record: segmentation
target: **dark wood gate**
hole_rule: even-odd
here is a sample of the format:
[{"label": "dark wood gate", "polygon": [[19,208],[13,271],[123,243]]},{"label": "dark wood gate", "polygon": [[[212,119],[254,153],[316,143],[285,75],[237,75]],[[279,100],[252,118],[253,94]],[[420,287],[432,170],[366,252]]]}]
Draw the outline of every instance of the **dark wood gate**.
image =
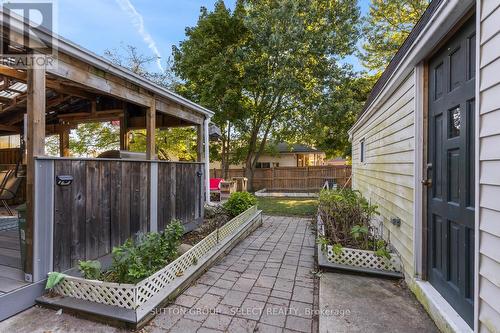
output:
[{"label": "dark wood gate", "polygon": [[476,38],[475,33],[474,18],[471,18],[429,62],[429,130],[428,145],[429,149],[428,182],[428,280],[440,293],[472,327],[473,323],[474,275],[474,153],[475,48]]}]

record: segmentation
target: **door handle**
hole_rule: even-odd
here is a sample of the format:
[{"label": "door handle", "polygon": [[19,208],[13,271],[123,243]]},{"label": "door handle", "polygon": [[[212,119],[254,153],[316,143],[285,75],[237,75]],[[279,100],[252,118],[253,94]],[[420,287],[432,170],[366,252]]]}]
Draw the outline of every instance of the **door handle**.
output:
[{"label": "door handle", "polygon": [[425,186],[429,188],[432,187],[432,163],[428,163],[426,166],[426,171],[425,171],[427,179],[423,179],[421,182],[423,186]]},{"label": "door handle", "polygon": [[421,181],[422,184],[427,187],[431,187],[432,185],[432,179],[425,179]]}]

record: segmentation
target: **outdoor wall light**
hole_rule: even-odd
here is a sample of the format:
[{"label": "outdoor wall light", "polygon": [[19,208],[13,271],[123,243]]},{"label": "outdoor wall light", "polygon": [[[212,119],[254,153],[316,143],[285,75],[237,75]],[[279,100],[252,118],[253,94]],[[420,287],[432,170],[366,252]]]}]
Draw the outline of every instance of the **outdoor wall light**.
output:
[{"label": "outdoor wall light", "polygon": [[72,184],[73,180],[73,176],[69,175],[57,175],[56,178],[56,184],[59,186],[68,186]]}]

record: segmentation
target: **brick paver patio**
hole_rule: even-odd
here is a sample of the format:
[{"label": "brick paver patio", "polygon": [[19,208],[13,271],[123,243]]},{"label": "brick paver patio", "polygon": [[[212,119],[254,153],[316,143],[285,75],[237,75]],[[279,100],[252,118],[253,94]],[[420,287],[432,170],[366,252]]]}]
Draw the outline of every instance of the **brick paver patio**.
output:
[{"label": "brick paver patio", "polygon": [[239,244],[217,264],[199,278],[197,282],[176,299],[175,303],[163,309],[158,309],[158,314],[143,331],[150,332],[278,332],[317,332],[317,324],[313,313],[317,306],[317,280],[311,272],[314,268],[314,236],[310,228],[310,220],[296,217],[273,217],[265,216],[262,226]]}]

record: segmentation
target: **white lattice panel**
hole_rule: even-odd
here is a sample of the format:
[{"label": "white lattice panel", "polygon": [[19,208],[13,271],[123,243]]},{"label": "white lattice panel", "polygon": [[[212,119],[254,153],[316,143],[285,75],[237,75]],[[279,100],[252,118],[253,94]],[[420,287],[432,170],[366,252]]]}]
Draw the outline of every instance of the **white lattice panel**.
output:
[{"label": "white lattice panel", "polygon": [[372,251],[367,251],[348,248],[343,248],[340,254],[336,254],[333,250],[333,247],[329,245],[327,248],[327,260],[333,263],[346,265],[363,268],[374,269],[393,272],[401,272],[401,267],[400,262],[398,257],[392,254],[391,259],[384,257],[379,257]]},{"label": "white lattice panel", "polygon": [[[176,260],[150,277],[142,281],[137,284],[137,305],[139,306],[145,303],[154,295],[164,288],[177,277],[183,275],[186,270],[194,264],[217,245],[217,231],[214,231],[198,243]],[[257,211],[257,207],[252,207],[227,223],[219,229],[218,243],[219,243],[231,234],[240,226],[250,218]]]},{"label": "white lattice panel", "polygon": [[205,256],[219,243],[232,234],[251,217],[257,213],[257,207],[254,206],[233,219],[220,228],[218,238],[216,230],[202,240],[181,256],[158,272],[134,285],[128,284],[121,284],[87,280],[82,278],[67,276],[57,285],[54,287],[54,291],[61,295],[108,305],[112,305],[129,309],[135,309],[145,303],[155,295],[164,289],[176,278],[182,276],[189,267],[197,264],[198,260]]},{"label": "white lattice panel", "polygon": [[56,285],[54,289],[58,294],[79,299],[116,306],[129,309],[135,309],[137,305],[136,300],[136,289],[135,285],[127,284],[121,284],[87,280],[82,278],[66,276],[60,283]]}]

